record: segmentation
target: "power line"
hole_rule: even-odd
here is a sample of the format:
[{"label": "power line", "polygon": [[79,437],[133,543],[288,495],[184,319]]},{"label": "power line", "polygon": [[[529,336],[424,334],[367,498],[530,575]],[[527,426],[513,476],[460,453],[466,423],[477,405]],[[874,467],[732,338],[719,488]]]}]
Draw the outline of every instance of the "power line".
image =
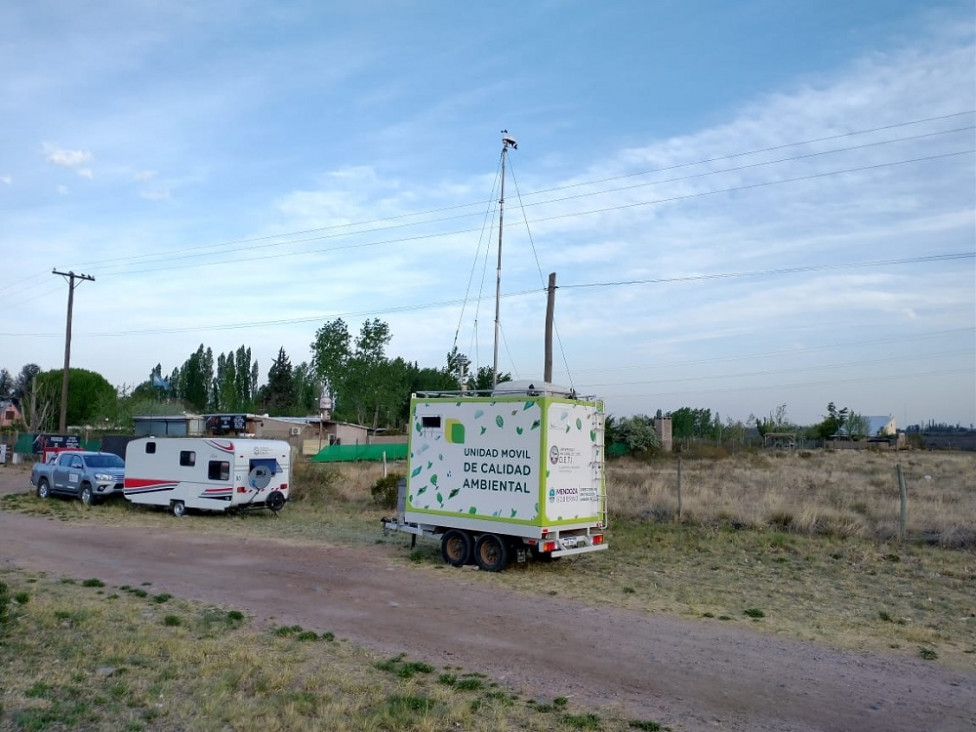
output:
[{"label": "power line", "polygon": [[[88,266],[108,263],[116,267],[121,263],[165,258],[170,261],[177,255],[193,251],[192,257],[212,256],[218,252],[228,253],[303,243],[329,238],[344,237],[387,231],[408,226],[426,225],[454,220],[471,216],[467,214],[382,227],[364,228],[358,231],[348,231],[307,238],[274,242],[254,247],[226,248],[239,244],[247,244],[311,233],[363,227],[415,217],[484,205],[491,202],[477,201],[394,216],[327,226],[186,248],[162,253],[154,252],[122,258],[88,261]],[[618,176],[545,189],[525,194],[525,198],[543,194],[674,170],[756,154],[839,139],[971,114],[974,112],[959,112],[952,114],[901,123],[747,151]],[[525,206],[537,206],[585,196],[606,194],[612,192],[712,175],[875,146],[890,144],[974,129],[970,126],[868,143],[851,147],[815,152],[666,180],[649,182],[623,188],[602,190],[580,195],[525,204]],[[467,233],[471,230],[465,230],[457,233]]]},{"label": "power line", "polygon": [[[921,162],[925,162],[974,153],[976,148],[946,153],[817,173],[771,181],[766,181],[643,201],[629,203],[539,218],[529,222],[535,224],[665,203],[788,184],[841,175]],[[409,237],[354,243],[296,252],[278,252],[259,256],[234,258],[235,263],[242,263],[327,253],[353,249],[361,249],[393,244],[400,244],[472,233],[479,229],[463,229],[446,232],[440,232]],[[157,265],[145,270],[127,270],[125,274],[139,274],[165,270],[220,266],[226,266],[226,259],[214,262],[203,262],[193,265],[174,263],[168,266]],[[332,237],[315,237],[310,239],[286,242],[290,244],[305,243]],[[192,256],[210,256],[205,253]]]}]

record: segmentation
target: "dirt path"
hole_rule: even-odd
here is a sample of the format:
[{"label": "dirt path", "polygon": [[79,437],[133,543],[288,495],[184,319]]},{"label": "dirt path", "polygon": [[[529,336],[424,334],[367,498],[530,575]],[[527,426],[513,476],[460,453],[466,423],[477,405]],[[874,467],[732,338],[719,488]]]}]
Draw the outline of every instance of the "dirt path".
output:
[{"label": "dirt path", "polygon": [[[298,624],[321,632],[328,631],[384,654],[406,653],[410,658],[481,671],[518,688],[545,696],[566,695],[578,702],[622,708],[631,716],[669,724],[676,732],[702,730],[878,730],[976,730],[976,675],[949,671],[920,660],[846,653],[710,622],[695,622],[580,604],[543,595],[532,597],[485,586],[477,571],[404,567],[390,561],[390,547],[332,548],[274,540],[204,535],[173,529],[155,530],[67,523],[0,511],[0,565],[82,578],[96,577],[115,585],[151,582],[155,591],[241,608],[266,625]],[[26,473],[0,468],[0,493],[25,490]]]}]

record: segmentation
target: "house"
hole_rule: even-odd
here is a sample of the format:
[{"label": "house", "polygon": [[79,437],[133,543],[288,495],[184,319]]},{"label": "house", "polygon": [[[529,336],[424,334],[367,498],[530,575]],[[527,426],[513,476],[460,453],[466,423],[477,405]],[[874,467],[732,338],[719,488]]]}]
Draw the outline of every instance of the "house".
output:
[{"label": "house", "polygon": [[267,415],[243,414],[215,414],[204,416],[205,433],[212,436],[235,435],[247,435],[265,439],[277,439],[287,441],[303,455],[314,455],[324,447],[332,445],[365,445],[370,443],[369,431],[366,427],[317,416],[299,417],[274,417]]},{"label": "house", "polygon": [[180,415],[133,415],[134,429],[134,436],[139,437],[182,437],[203,436],[204,432],[204,417],[197,415],[184,413]]},{"label": "house", "polygon": [[12,426],[23,419],[22,412],[16,403],[11,400],[0,400],[0,428],[7,428]]}]

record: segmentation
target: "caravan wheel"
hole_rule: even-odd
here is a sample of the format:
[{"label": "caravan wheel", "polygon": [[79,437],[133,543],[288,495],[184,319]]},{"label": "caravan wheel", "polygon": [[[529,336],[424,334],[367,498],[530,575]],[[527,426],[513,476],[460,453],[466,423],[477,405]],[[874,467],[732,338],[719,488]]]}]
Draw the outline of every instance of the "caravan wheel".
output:
[{"label": "caravan wheel", "polygon": [[171,501],[171,508],[172,514],[176,517],[180,517],[184,516],[186,511],[184,501]]}]

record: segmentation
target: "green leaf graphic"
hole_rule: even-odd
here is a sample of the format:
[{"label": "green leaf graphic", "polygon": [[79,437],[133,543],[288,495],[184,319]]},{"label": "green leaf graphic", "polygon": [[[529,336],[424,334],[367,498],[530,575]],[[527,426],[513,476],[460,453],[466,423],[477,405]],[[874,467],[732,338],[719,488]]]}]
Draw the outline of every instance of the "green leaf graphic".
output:
[{"label": "green leaf graphic", "polygon": [[495,420],[498,427],[501,428],[504,426],[504,420],[502,416],[501,415],[497,415]]},{"label": "green leaf graphic", "polygon": [[516,429],[516,431],[518,435],[522,435],[524,431],[522,427],[520,426],[519,425]]},{"label": "green leaf graphic", "polygon": [[576,426],[578,430],[582,429],[582,422],[580,418],[577,418],[576,421]]},{"label": "green leaf graphic", "polygon": [[595,430],[591,430],[590,432],[590,436],[591,442],[595,442],[596,440],[596,434]]},{"label": "green leaf graphic", "polygon": [[448,499],[452,499],[460,493],[460,488],[453,488],[449,493]]},{"label": "green leaf graphic", "polygon": [[516,515],[517,511],[518,510],[513,508],[512,510],[511,508],[511,514],[510,518],[514,518]]},{"label": "green leaf graphic", "polygon": [[473,506],[472,506],[468,509],[468,513],[473,515],[477,514],[477,508]]},{"label": "green leaf graphic", "polygon": [[412,471],[411,476],[413,478],[417,477],[423,469],[422,466],[417,468]]},{"label": "green leaf graphic", "polygon": [[533,430],[538,429],[541,425],[541,420],[535,420],[532,425],[531,428]]},{"label": "green leaf graphic", "polygon": [[480,430],[480,434],[482,434],[482,435],[486,433],[486,429],[488,429],[484,426],[481,426]]},{"label": "green leaf graphic", "polygon": [[427,490],[428,486],[425,485],[425,486],[421,488],[417,491],[417,495],[418,497],[422,494]]},{"label": "green leaf graphic", "polygon": [[439,504],[443,505],[443,498],[442,493],[438,492],[435,497]]},{"label": "green leaf graphic", "polygon": [[474,414],[474,418],[477,419],[484,415],[484,410],[480,408],[476,410]]},{"label": "green leaf graphic", "polygon": [[427,469],[428,469],[432,468],[433,463],[430,461],[428,461],[427,465]]},{"label": "green leaf graphic", "polygon": [[523,411],[526,411],[532,408],[535,404],[535,402],[531,400],[530,400],[526,402],[525,403],[523,407]]},{"label": "green leaf graphic", "polygon": [[436,486],[436,485],[438,481],[438,476],[434,473],[430,478],[430,482]]}]

